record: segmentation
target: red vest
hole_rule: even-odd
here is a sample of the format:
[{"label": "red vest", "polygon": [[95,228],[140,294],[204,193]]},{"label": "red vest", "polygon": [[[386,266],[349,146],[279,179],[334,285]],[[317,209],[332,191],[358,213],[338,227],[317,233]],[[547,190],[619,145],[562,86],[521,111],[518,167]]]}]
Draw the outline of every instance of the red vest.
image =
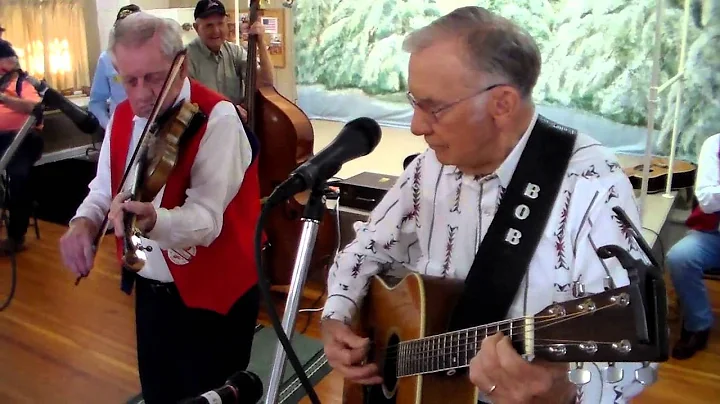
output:
[{"label": "red vest", "polygon": [[699,206],[696,206],[691,213],[686,221],[686,226],[694,230],[703,231],[716,231],[720,225],[720,215],[717,213],[713,213],[709,214],[702,211]]},{"label": "red vest", "polygon": [[[235,302],[249,289],[258,282],[253,243],[255,227],[260,213],[260,193],[258,172],[257,143],[252,134],[246,134],[253,148],[253,159],[246,172],[240,189],[224,211],[222,230],[219,235],[208,247],[195,246],[195,254],[190,260],[178,259],[175,253],[172,260],[165,249],[161,251],[173,277],[181,298],[188,307],[207,309],[223,314],[227,313]],[[114,114],[110,142],[110,164],[112,189],[114,198],[125,169],[132,134],[134,114],[127,100],[118,105]],[[160,207],[171,209],[182,205],[186,198],[186,190],[191,186],[191,169],[207,126],[203,124],[198,133],[189,140],[179,156],[178,161],[167,181]],[[197,104],[202,112],[208,116],[217,103],[227,99],[192,80],[190,101]],[[121,239],[116,239],[118,258],[122,258],[123,244]],[[186,249],[186,257],[191,255],[193,249]]]}]

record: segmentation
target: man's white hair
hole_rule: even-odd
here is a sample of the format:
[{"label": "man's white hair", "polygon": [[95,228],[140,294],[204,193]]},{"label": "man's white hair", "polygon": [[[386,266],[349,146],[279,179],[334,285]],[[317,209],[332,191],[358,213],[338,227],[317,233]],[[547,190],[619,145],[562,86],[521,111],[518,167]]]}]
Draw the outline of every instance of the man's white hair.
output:
[{"label": "man's white hair", "polygon": [[159,35],[161,39],[161,50],[164,56],[172,61],[178,53],[184,49],[182,38],[182,30],[180,25],[177,21],[167,18],[161,18],[142,12],[136,12],[117,22],[111,31],[108,48],[110,54],[113,61],[115,61],[115,47],[119,44],[126,46],[140,46],[152,39],[155,35]]},{"label": "man's white hair", "polygon": [[408,35],[403,44],[403,50],[412,53],[418,52],[442,40],[460,40],[466,48],[468,62],[471,67],[494,77],[506,84],[514,86],[525,98],[530,96],[539,76],[541,67],[541,54],[535,41],[527,32],[512,22],[481,7],[469,6],[457,9]]}]

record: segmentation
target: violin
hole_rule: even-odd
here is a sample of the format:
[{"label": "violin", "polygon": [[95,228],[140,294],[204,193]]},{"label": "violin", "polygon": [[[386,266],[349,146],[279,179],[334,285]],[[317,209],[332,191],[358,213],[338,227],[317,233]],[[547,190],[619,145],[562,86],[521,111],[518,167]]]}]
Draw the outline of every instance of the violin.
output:
[{"label": "violin", "polygon": [[[160,115],[160,110],[166,99],[172,84],[177,78],[187,54],[185,49],[176,55],[158,98],[156,101],[120,183],[117,193],[128,191],[130,200],[151,203],[165,185],[177,162],[183,146],[187,139],[195,134],[207,118],[200,110],[198,105],[184,100]],[[137,217],[132,213],[125,211],[123,221],[124,228],[122,261],[125,268],[131,271],[138,272],[144,268],[146,261],[146,252],[152,252],[152,247],[142,245],[141,238],[143,234],[137,227]],[[100,242],[107,231],[109,223],[107,214],[93,245],[96,252]],[[82,277],[76,280],[77,285]]]},{"label": "violin", "polygon": [[[274,189],[289,177],[293,170],[313,156],[314,132],[309,118],[300,108],[279,93],[273,86],[257,85],[257,65],[258,39],[256,34],[250,34],[248,38],[248,60],[246,73],[244,98],[247,112],[249,129],[258,136],[260,142],[259,175],[262,199],[268,197]],[[302,230],[302,215],[310,191],[300,194],[269,211],[265,229],[267,240],[264,250],[265,271],[272,285],[284,286],[289,285],[292,277],[297,250]],[[308,279],[320,280],[325,283],[329,266],[339,247],[339,232],[330,212],[325,208],[319,227],[308,274]],[[257,20],[259,11],[259,0],[251,0],[248,23],[251,27]]]}]

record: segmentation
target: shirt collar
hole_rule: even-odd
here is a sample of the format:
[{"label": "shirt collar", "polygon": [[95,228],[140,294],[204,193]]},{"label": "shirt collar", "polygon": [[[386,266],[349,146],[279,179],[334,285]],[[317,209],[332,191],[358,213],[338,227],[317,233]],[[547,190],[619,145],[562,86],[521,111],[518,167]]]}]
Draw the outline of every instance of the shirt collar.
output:
[{"label": "shirt collar", "polygon": [[[507,186],[510,181],[521,156],[527,143],[527,141],[538,119],[538,113],[535,112],[524,134],[500,166],[491,174],[482,177],[476,176],[475,180],[483,182],[496,178],[498,178],[503,186]],[[452,169],[445,172],[449,174],[457,174],[460,170],[456,167],[452,167]]]},{"label": "shirt collar", "polygon": [[[190,99],[191,92],[190,91],[190,80],[186,77],[183,82],[183,85],[180,92],[178,96],[173,104],[175,106],[184,100]],[[135,115],[133,118],[133,121],[138,122],[138,121],[145,122],[147,118],[142,118]]]},{"label": "shirt collar", "polygon": [[210,57],[216,58],[217,57],[222,56],[222,53],[224,46],[222,46],[217,54],[211,51],[202,41],[199,37],[196,37],[193,41],[195,42],[195,46],[199,49],[201,55],[202,55],[209,58]]}]

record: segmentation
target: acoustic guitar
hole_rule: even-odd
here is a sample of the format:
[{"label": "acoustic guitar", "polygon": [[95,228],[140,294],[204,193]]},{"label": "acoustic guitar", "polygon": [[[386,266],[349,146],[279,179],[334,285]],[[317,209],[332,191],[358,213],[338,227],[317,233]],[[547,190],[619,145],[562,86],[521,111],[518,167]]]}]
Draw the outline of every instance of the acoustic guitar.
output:
[{"label": "acoustic guitar", "polygon": [[[651,160],[648,185],[648,193],[652,194],[665,191],[669,168],[669,159],[662,157],[653,157]],[[694,185],[697,167],[692,163],[682,160],[675,160],[673,167],[673,176],[671,186],[672,191],[685,188],[692,188]],[[642,163],[623,168],[634,189],[641,189],[644,167]]]},{"label": "acoustic guitar", "polygon": [[[444,279],[411,273],[403,278],[373,277],[355,331],[371,340],[369,359],[377,363],[384,381],[382,385],[364,386],[345,381],[343,393],[343,404],[434,404],[448,402],[464,404],[476,404],[478,400],[477,390],[459,370],[468,366],[484,338],[499,331],[510,336],[516,349],[520,354],[555,362],[662,362],[668,359],[665,289],[654,282],[635,283],[598,294],[549,306],[537,314],[458,331],[445,332],[449,317],[464,286],[463,281]],[[641,383],[651,384],[655,379],[654,369],[647,364],[633,375],[623,375],[621,369],[611,366],[605,369],[605,382],[618,382],[625,377],[634,377]],[[569,371],[569,377],[577,384],[589,383],[591,376],[589,370],[582,367]],[[654,286],[657,293],[648,292]]]}]

